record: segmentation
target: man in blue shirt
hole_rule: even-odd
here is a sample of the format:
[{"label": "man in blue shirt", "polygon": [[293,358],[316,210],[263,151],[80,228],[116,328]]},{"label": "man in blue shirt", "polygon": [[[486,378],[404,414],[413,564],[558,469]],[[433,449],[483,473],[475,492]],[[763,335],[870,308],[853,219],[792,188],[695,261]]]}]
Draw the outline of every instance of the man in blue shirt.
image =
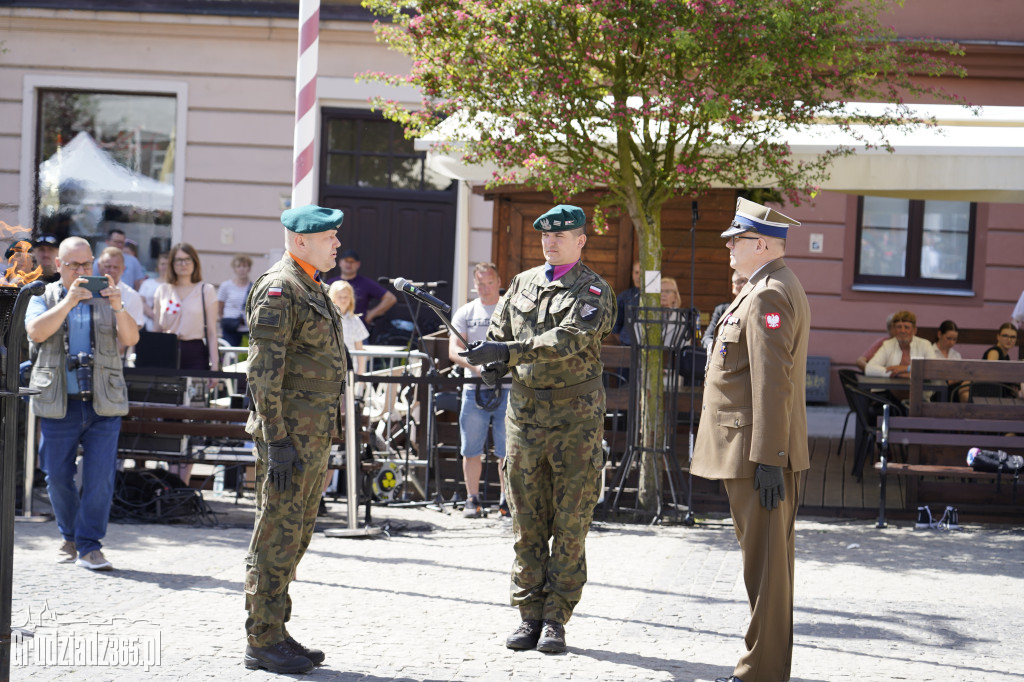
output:
[{"label": "man in blue shirt", "polygon": [[[146,277],[146,273],[138,258],[125,250],[127,241],[125,231],[115,228],[109,231],[106,240],[106,247],[116,247],[123,252],[124,260],[124,272],[121,278],[126,284],[137,291]],[[100,275],[98,259],[92,269],[92,275]]]},{"label": "man in blue shirt", "polygon": [[[63,541],[58,558],[92,570],[112,570],[112,565],[101,552],[101,540],[105,536],[113,493],[117,458],[117,442],[122,416],[128,412],[128,401],[118,344],[129,346],[138,343],[138,326],[123,305],[119,288],[107,276],[107,286],[96,295],[84,286],[94,261],[89,243],[80,237],[70,237],[60,244],[56,264],[61,280],[48,284],[42,296],[32,298],[26,312],[26,329],[34,354],[30,386],[40,392],[32,398],[32,408],[40,422],[39,461],[45,473],[49,497]],[[75,483],[78,446],[83,448],[82,487],[80,495]]]}]

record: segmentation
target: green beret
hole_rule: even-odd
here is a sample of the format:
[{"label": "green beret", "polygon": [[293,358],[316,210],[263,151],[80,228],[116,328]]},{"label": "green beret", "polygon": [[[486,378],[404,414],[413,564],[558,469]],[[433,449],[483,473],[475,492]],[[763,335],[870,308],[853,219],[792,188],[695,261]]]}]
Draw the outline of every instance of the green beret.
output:
[{"label": "green beret", "polygon": [[281,222],[289,230],[298,234],[312,234],[337,229],[341,226],[343,219],[343,212],[339,210],[320,207],[313,204],[285,210],[281,216]]},{"label": "green beret", "polygon": [[537,219],[534,223],[534,228],[539,231],[552,232],[560,232],[585,227],[586,221],[584,210],[575,206],[562,204],[554,207]]}]

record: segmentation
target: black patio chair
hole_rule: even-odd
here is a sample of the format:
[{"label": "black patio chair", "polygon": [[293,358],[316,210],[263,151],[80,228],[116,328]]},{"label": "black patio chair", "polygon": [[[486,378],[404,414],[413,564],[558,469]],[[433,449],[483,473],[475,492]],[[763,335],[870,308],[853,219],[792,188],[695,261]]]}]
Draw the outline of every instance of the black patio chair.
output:
[{"label": "black patio chair", "polygon": [[883,405],[890,405],[890,416],[906,416],[906,409],[899,403],[893,401],[881,394],[865,391],[852,385],[845,385],[844,390],[848,403],[855,414],[860,440],[856,450],[851,474],[860,482],[863,477],[863,469],[876,444],[876,431],[877,419],[883,414]]},{"label": "black patio chair", "polygon": [[[840,383],[844,390],[847,385],[857,386],[857,377],[862,375],[862,371],[851,369],[839,369],[837,372]],[[845,417],[837,449],[836,456],[840,458],[845,440],[845,435],[849,420],[854,413],[852,406],[848,411]],[[860,439],[858,437],[855,442],[855,447],[857,447]]]}]

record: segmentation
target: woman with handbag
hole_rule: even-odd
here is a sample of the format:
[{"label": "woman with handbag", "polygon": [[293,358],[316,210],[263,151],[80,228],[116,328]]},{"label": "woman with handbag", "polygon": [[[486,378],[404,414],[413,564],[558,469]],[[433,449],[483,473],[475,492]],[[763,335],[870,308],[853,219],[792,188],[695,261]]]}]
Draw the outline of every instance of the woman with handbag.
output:
[{"label": "woman with handbag", "polygon": [[[199,257],[194,247],[186,242],[173,245],[169,252],[169,267],[167,273],[167,281],[160,285],[154,294],[155,323],[158,331],[172,333],[178,337],[179,351],[179,370],[219,370],[219,355],[217,327],[217,310],[218,304],[215,287],[211,284],[203,282]],[[190,478],[191,464],[168,467],[187,484]],[[211,378],[207,383],[207,388],[212,388],[217,382]]]},{"label": "woman with handbag", "polygon": [[219,366],[219,356],[217,326],[217,313],[218,303],[215,287],[211,284],[203,282],[199,257],[194,247],[186,243],[179,243],[170,248],[170,263],[166,282],[160,285],[154,295],[154,311],[156,315],[156,325],[159,331],[174,333],[178,336],[180,353],[179,369],[217,370]]}]

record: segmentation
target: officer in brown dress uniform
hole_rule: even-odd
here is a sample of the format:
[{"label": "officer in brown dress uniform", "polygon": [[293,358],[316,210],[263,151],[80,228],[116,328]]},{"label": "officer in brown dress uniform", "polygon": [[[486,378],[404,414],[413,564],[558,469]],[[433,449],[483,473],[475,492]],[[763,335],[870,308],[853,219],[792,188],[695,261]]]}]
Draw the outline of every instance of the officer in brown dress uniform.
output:
[{"label": "officer in brown dress uniform", "polygon": [[716,682],[783,682],[790,679],[793,638],[793,613],[795,518],[799,500],[798,473],[809,468],[805,399],[805,381],[810,312],[804,289],[783,260],[787,228],[799,223],[767,207],[740,198],[732,225],[721,235],[728,240],[731,267],[749,280],[718,322],[708,360],[701,417],[692,464],[692,474],[723,481],[743,559],[743,573],[752,615],[745,639],[746,648],[730,677],[717,678]]}]

